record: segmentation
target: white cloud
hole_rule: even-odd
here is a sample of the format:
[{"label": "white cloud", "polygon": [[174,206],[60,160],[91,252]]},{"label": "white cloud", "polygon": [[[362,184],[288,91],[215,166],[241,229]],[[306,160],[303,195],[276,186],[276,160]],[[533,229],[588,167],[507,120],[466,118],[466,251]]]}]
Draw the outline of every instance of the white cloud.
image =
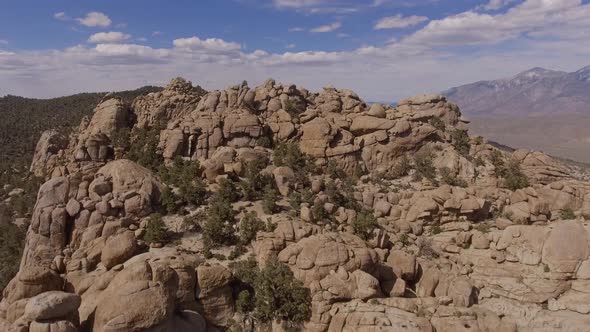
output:
[{"label": "white cloud", "polygon": [[81,18],[77,18],[76,20],[81,24],[88,27],[106,27],[110,26],[112,22],[110,18],[106,15],[104,13],[98,12],[89,12],[85,17]]},{"label": "white cloud", "polygon": [[163,34],[163,32],[159,31],[154,31],[152,34],[152,36],[159,36]]},{"label": "white cloud", "polygon": [[[430,22],[427,26],[408,36],[390,40],[384,45],[367,45],[352,51],[330,52],[314,50],[271,53],[261,50],[247,52],[240,44],[214,38],[204,39],[197,37],[176,39],[171,47],[161,49],[133,44],[99,44],[94,47],[83,45],[64,50],[0,52],[0,89],[6,93],[42,97],[70,94],[75,92],[129,89],[148,84],[164,84],[172,77],[181,75],[209,89],[221,88],[246,79],[253,85],[263,82],[268,77],[316,90],[327,84],[353,89],[367,101],[391,101],[417,93],[441,91],[453,86],[485,79],[493,79],[509,76],[535,66],[572,71],[588,65],[590,57],[590,35],[583,32],[590,31],[590,5],[574,0],[553,1],[547,0],[527,0],[505,12],[494,14],[469,11]],[[516,41],[520,47],[505,48],[503,41]],[[481,45],[464,51],[463,45]]]},{"label": "white cloud", "polygon": [[273,4],[277,7],[282,8],[302,8],[316,6],[321,4],[324,2],[321,0],[273,0]]},{"label": "white cloud", "polygon": [[66,14],[65,12],[56,12],[53,17],[58,20],[64,21],[69,20],[69,18]]},{"label": "white cloud", "polygon": [[145,42],[148,40],[148,39],[144,37],[140,37],[136,39],[138,40],[136,41]]},{"label": "white cloud", "polygon": [[285,46],[285,48],[290,49],[292,49],[296,47],[296,44],[292,44],[294,43],[290,44],[289,44]]},{"label": "white cloud", "polygon": [[342,26],[343,25],[339,22],[336,22],[331,24],[319,26],[315,28],[310,29],[310,32],[315,33],[323,33],[332,32],[341,28]]},{"label": "white cloud", "polygon": [[483,7],[484,9],[489,10],[497,10],[506,6],[511,3],[515,1],[516,0],[489,0],[489,2],[485,5]]},{"label": "white cloud", "polygon": [[374,0],[272,0],[273,7],[283,10],[293,10],[313,14],[331,14],[344,15],[357,12],[363,9],[371,8]]},{"label": "white cloud", "polygon": [[89,43],[99,44],[104,43],[121,43],[131,38],[131,35],[120,32],[102,32],[91,35],[88,40]]},{"label": "white cloud", "polygon": [[176,39],[173,42],[174,46],[178,48],[197,50],[224,51],[236,51],[241,49],[241,45],[237,43],[232,42],[228,42],[222,39],[216,38],[210,38],[202,40],[198,37],[194,36],[193,37]]},{"label": "white cloud", "polygon": [[437,20],[432,21],[425,27],[411,36],[405,39],[406,42],[443,46],[456,45],[494,44],[519,37],[553,25],[560,25],[555,29],[559,30],[580,22],[590,28],[590,5],[582,5],[581,0],[528,0],[502,14],[493,15],[469,11]]},{"label": "white cloud", "polygon": [[8,45],[8,41],[4,39],[0,39],[0,44],[6,45],[7,43]]},{"label": "white cloud", "polygon": [[277,66],[300,65],[328,64],[336,62],[342,61],[346,55],[345,53],[335,52],[313,51],[306,51],[304,52],[288,52],[281,54],[274,54],[264,58],[260,59],[260,64],[267,66]]},{"label": "white cloud", "polygon": [[155,49],[147,46],[132,44],[97,44],[94,50],[98,55],[109,56],[133,56],[142,57],[146,59],[156,60],[164,58],[170,55],[171,51],[167,49]]},{"label": "white cloud", "polygon": [[378,7],[390,1],[388,0],[374,0],[372,6],[374,7]]},{"label": "white cloud", "polygon": [[403,28],[419,24],[428,20],[428,18],[424,16],[409,16],[405,17],[398,14],[398,15],[387,17],[381,19],[375,24],[374,28],[375,30],[388,29]]},{"label": "white cloud", "polygon": [[291,27],[293,28],[289,28],[288,31],[291,32],[300,32],[305,31],[305,29],[300,27]]},{"label": "white cloud", "polygon": [[318,8],[313,8],[309,9],[309,12],[313,14],[337,14],[342,15],[354,13],[361,11],[359,7],[316,7]]}]

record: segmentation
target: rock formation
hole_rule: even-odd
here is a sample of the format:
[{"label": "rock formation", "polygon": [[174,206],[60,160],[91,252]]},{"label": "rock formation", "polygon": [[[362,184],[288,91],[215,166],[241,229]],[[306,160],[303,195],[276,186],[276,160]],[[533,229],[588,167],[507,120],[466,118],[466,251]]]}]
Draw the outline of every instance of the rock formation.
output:
[{"label": "rock formation", "polygon": [[[468,137],[468,124],[457,107],[439,95],[421,95],[401,101],[398,106],[368,104],[352,91],[327,87],[318,93],[269,80],[254,89],[245,83],[198,97],[188,81],[175,78],[165,90],[138,98],[129,106],[119,99],[106,97],[72,135],[69,144],[50,131],[42,135],[30,171],[48,177],[39,192],[28,230],[20,270],[4,290],[0,304],[0,331],[195,331],[279,329],[291,323],[288,313],[273,322],[244,309],[260,303],[242,299],[245,282],[233,263],[249,260],[263,268],[274,256],[309,293],[309,315],[295,326],[307,331],[584,331],[590,323],[588,281],[590,277],[590,185],[569,167],[540,152],[518,150],[511,154],[496,149],[480,137]],[[125,148],[116,153],[115,139],[120,130],[131,132],[131,145],[139,143],[140,132],[156,129],[158,170],[127,159]],[[225,200],[234,213],[214,233],[231,232],[239,241],[210,244],[206,238],[212,213],[220,213],[219,198],[227,181],[238,183],[241,201]],[[199,191],[186,189],[197,183],[216,195],[197,201]],[[181,165],[198,165],[198,171],[180,172]],[[165,240],[158,231],[173,233],[174,240]],[[234,214],[243,221],[234,224]]]}]

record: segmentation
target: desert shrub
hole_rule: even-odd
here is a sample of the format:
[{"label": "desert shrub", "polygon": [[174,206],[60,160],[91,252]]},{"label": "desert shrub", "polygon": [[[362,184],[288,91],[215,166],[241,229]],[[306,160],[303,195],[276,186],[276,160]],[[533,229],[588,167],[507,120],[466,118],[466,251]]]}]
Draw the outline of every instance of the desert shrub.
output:
[{"label": "desert shrub", "polygon": [[266,263],[262,269],[257,266],[256,261],[252,259],[233,264],[234,274],[240,283],[237,294],[238,300],[237,308],[240,312],[248,314],[255,319],[264,323],[276,320],[282,320],[292,326],[297,325],[309,319],[311,315],[311,297],[309,289],[305,288],[302,282],[296,279],[290,269],[273,256]]},{"label": "desert shrub", "polygon": [[239,240],[242,245],[247,245],[256,238],[256,234],[260,231],[266,231],[266,224],[261,220],[257,216],[255,212],[250,212],[245,214],[245,215],[240,222],[239,229]]},{"label": "desert shrub", "polygon": [[485,166],[485,162],[482,158],[481,156],[476,156],[478,157],[474,158],[473,163],[474,167],[478,167]]},{"label": "desert shrub", "polygon": [[404,246],[408,246],[410,243],[409,237],[408,234],[404,233],[400,235],[399,238],[400,243]]},{"label": "desert shrub", "polygon": [[511,160],[505,170],[504,181],[505,186],[509,189],[513,191],[520,189],[525,188],[529,186],[529,181],[527,176],[521,171],[520,165],[517,161]]},{"label": "desert shrub", "polygon": [[441,229],[440,225],[434,225],[431,229],[431,233],[434,235],[440,234],[442,231],[442,227]]},{"label": "desert shrub", "polygon": [[571,220],[576,219],[576,217],[574,211],[571,207],[566,207],[560,211],[560,218],[564,220]]},{"label": "desert shrub", "polygon": [[162,192],[160,198],[160,204],[165,213],[169,214],[173,214],[177,212],[179,208],[179,200],[177,196],[168,188],[165,188]]},{"label": "desert shrub", "polygon": [[294,210],[298,212],[300,210],[302,202],[303,203],[308,203],[306,204],[312,205],[313,204],[314,196],[313,192],[308,188],[304,188],[303,190],[299,191],[294,191],[290,193],[289,198],[289,203],[293,210]]},{"label": "desert shrub", "polygon": [[446,129],[446,126],[444,122],[438,117],[434,117],[430,119],[429,124],[431,125],[438,130],[443,131],[443,133]]},{"label": "desert shrub", "polygon": [[268,160],[264,159],[257,159],[247,162],[244,166],[244,178],[239,183],[240,188],[242,193],[242,197],[246,200],[253,201],[261,198],[263,194],[263,190],[266,186],[274,184],[272,176],[265,174],[261,174],[261,171],[268,166]]},{"label": "desert shrub", "polygon": [[456,129],[451,132],[452,143],[458,153],[464,156],[468,156],[470,151],[470,142],[469,137],[466,131],[464,130]]},{"label": "desert shrub", "polygon": [[21,257],[23,252],[26,230],[12,223],[0,223],[0,292],[4,289],[10,280],[15,276],[19,269]]},{"label": "desert shrub", "polygon": [[189,181],[199,176],[201,172],[200,168],[200,163],[197,161],[188,161],[177,155],[169,167],[161,166],[158,170],[159,175],[163,182],[177,186],[184,182],[188,180]]},{"label": "desert shrub", "polygon": [[354,196],[355,190],[355,182],[351,177],[347,177],[343,179],[340,189],[344,197],[344,208],[351,209],[357,211],[361,211],[361,206]]},{"label": "desert shrub", "polygon": [[180,157],[176,157],[170,167],[166,167],[162,164],[159,168],[159,175],[164,182],[178,188],[178,195],[171,192],[163,192],[162,204],[170,214],[178,211],[181,206],[191,204],[199,206],[204,204],[208,194],[206,186],[200,178],[201,168],[198,161],[188,161],[184,160]]},{"label": "desert shrub", "polygon": [[327,196],[329,201],[333,203],[337,206],[344,206],[346,203],[346,199],[344,195],[340,189],[338,187],[334,181],[330,180],[325,183],[325,188],[324,192],[325,192]]},{"label": "desert shrub", "polygon": [[307,157],[301,152],[297,143],[290,143],[280,142],[275,148],[273,154],[273,162],[276,167],[284,166],[290,167],[296,169],[301,167],[305,167],[308,161]]},{"label": "desert shrub", "polygon": [[325,209],[323,203],[318,201],[312,205],[311,210],[313,216],[313,220],[316,222],[328,221],[331,217]]},{"label": "desert shrub", "polygon": [[144,241],[151,244],[154,243],[163,243],[166,241],[167,237],[166,227],[164,223],[160,214],[156,213],[150,215],[145,232],[143,238]]},{"label": "desert shrub", "polygon": [[273,144],[273,139],[267,136],[262,136],[256,140],[256,145],[259,146],[266,148],[272,148]]},{"label": "desert shrub", "polygon": [[490,229],[490,225],[484,222],[485,223],[480,223],[474,228],[477,230],[485,234],[485,233],[489,233]]},{"label": "desert shrub", "polygon": [[326,182],[324,191],[328,197],[328,201],[335,204],[337,207],[341,206],[348,209],[352,209],[356,211],[360,210],[360,206],[354,197],[354,183],[351,177],[344,177],[339,188],[335,181],[331,181]]},{"label": "desert shrub", "polygon": [[273,154],[273,162],[276,167],[285,166],[290,167],[294,171],[296,175],[295,179],[297,183],[303,184],[307,184],[309,173],[316,173],[316,168],[311,158],[303,153],[300,149],[298,143],[282,143],[276,145]]},{"label": "desert shrub", "polygon": [[524,188],[529,186],[529,180],[527,176],[522,172],[520,165],[516,160],[510,160],[507,164],[501,152],[495,149],[490,156],[490,161],[495,168],[494,172],[497,177],[504,179],[504,185],[509,189],[513,191]]},{"label": "desert shrub", "polygon": [[441,177],[441,181],[446,184],[453,186],[463,187],[467,187],[468,185],[467,181],[464,180],[458,177],[454,174],[451,171],[448,167],[442,167],[439,171]]},{"label": "desert shrub", "polygon": [[493,150],[490,157],[490,161],[494,167],[494,172],[497,178],[498,177],[504,177],[505,175],[505,171],[506,171],[504,158],[502,154],[499,150]]},{"label": "desert shrub", "polygon": [[214,248],[223,245],[232,245],[236,243],[236,238],[234,232],[235,219],[236,213],[233,209],[231,203],[226,196],[218,196],[217,194],[212,198],[207,211],[207,218],[203,226],[203,238],[206,248]]},{"label": "desert shrub", "polygon": [[204,210],[200,210],[197,214],[190,216],[186,216],[184,217],[181,225],[184,232],[185,231],[197,231],[197,232],[201,230],[201,222],[205,220],[206,220],[206,215]]},{"label": "desert shrub", "polygon": [[240,285],[237,285],[241,288],[247,287],[254,284],[256,280],[259,270],[258,264],[254,256],[250,256],[247,260],[244,260],[239,262],[231,263],[230,266],[237,281],[239,281]]},{"label": "desert shrub", "polygon": [[247,252],[246,248],[240,243],[238,243],[232,250],[228,256],[227,259],[232,261],[238,258],[242,255]]},{"label": "desert shrub", "polygon": [[263,210],[266,214],[273,214],[279,212],[279,206],[276,204],[279,199],[279,194],[277,190],[271,185],[267,185],[264,189],[262,204]]},{"label": "desert shrub", "polygon": [[255,304],[253,301],[253,294],[251,294],[249,290],[245,289],[245,290],[240,291],[236,300],[236,308],[238,312],[243,313],[247,313],[252,312],[255,308]]},{"label": "desert shrub", "polygon": [[266,226],[266,232],[274,232],[279,224],[272,222],[272,220],[271,218],[267,218]]},{"label": "desert shrub", "polygon": [[297,103],[290,99],[287,99],[285,102],[285,111],[291,115],[294,118],[298,117],[300,112],[297,107]]},{"label": "desert shrub", "polygon": [[238,189],[237,191],[236,184],[230,179],[226,178],[222,178],[219,182],[219,187],[216,193],[215,192],[215,197],[219,200],[226,201],[230,203],[236,202],[239,198]]},{"label": "desert shrub", "polygon": [[421,149],[415,156],[414,160],[415,176],[414,174],[415,180],[421,180],[422,178],[426,178],[432,182],[436,182],[436,169],[433,164],[434,154],[428,149]]},{"label": "desert shrub", "polygon": [[129,150],[126,155],[127,158],[153,171],[157,171],[163,163],[163,157],[158,153],[159,135],[162,128],[159,124],[149,129],[136,129],[133,136]]},{"label": "desert shrub", "polygon": [[353,230],[356,235],[360,237],[364,240],[369,240],[372,238],[374,229],[378,227],[377,219],[375,217],[370,211],[360,211],[355,218],[352,223]]},{"label": "desert shrub", "polygon": [[186,183],[179,186],[179,196],[182,202],[186,204],[192,204],[198,206],[204,205],[208,194],[205,183],[200,179],[195,179],[192,181],[187,181]]},{"label": "desert shrub", "polygon": [[353,171],[352,180],[356,182],[357,181],[362,177],[362,176],[367,174],[367,172],[365,168],[361,162],[357,162]]},{"label": "desert shrub", "polygon": [[302,193],[298,191],[293,191],[289,194],[288,199],[288,201],[291,208],[294,212],[295,212],[299,211],[303,202]]},{"label": "desert shrub", "polygon": [[126,151],[130,148],[131,144],[131,133],[129,128],[125,127],[121,128],[119,128],[114,131],[111,136],[111,142],[114,148],[119,148],[125,151]]},{"label": "desert shrub", "polygon": [[340,179],[345,177],[348,175],[340,168],[339,168],[334,160],[330,160],[327,164],[326,169],[326,173],[330,178],[335,179]]}]

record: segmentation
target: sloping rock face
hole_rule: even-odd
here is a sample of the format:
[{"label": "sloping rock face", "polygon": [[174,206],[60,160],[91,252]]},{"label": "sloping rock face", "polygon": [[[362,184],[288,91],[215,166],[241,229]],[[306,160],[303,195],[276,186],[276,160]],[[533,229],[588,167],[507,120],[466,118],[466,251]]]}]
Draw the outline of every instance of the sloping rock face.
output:
[{"label": "sloping rock face", "polygon": [[[586,331],[588,326],[590,265],[590,183],[578,180],[570,168],[539,152],[519,150],[511,154],[500,152],[480,138],[467,136],[467,124],[457,107],[439,95],[420,95],[402,101],[395,107],[366,103],[352,91],[328,87],[319,93],[269,80],[254,89],[245,83],[202,96],[188,81],[175,78],[164,91],[137,98],[131,106],[108,96],[70,138],[68,146],[53,131],[42,135],[31,170],[48,178],[39,191],[26,238],[20,270],[4,290],[0,304],[0,331],[195,331],[279,329],[280,321],[267,326],[243,313],[239,292],[241,283],[230,262],[253,256],[261,268],[275,255],[310,292],[310,318],[298,326],[307,331]],[[223,180],[236,181],[242,190],[257,180],[276,190],[275,194],[235,203],[231,206],[240,218],[256,213],[262,221],[249,241],[208,251],[201,231],[209,210],[176,200],[185,216],[163,210],[170,204],[170,193],[184,193],[177,185],[166,183],[165,168],[179,161],[200,161],[201,169],[180,179],[185,183],[202,181],[209,192],[218,192]],[[115,152],[119,131],[141,132],[161,128],[155,139],[163,164],[153,166],[163,177]],[[518,190],[507,189],[498,158],[515,161],[530,182]],[[165,228],[176,236],[167,243],[146,243],[154,212],[164,213]],[[273,157],[283,142],[311,157],[303,168],[300,154],[293,165],[278,164]],[[222,225],[238,237],[251,230],[236,221]],[[268,200],[278,200],[277,211],[266,213]],[[264,164],[252,174],[251,164]]]},{"label": "sloping rock face", "polygon": [[144,129],[152,127],[159,124],[161,120],[173,120],[184,117],[194,109],[200,99],[200,91],[192,86],[191,82],[188,82],[182,78],[174,78],[163,91],[155,93],[151,93],[145,96],[138,97],[133,103],[131,107],[137,119],[136,127]]},{"label": "sloping rock face", "polygon": [[512,155],[512,159],[513,159],[520,163],[526,175],[540,183],[546,184],[557,181],[571,178],[571,174],[560,163],[543,153],[536,151],[530,151],[522,149],[518,149]]},{"label": "sloping rock face", "polygon": [[45,176],[46,167],[52,169],[58,165],[59,158],[63,156],[63,150],[67,148],[68,143],[67,138],[54,129],[43,132],[37,144],[31,165],[30,172],[38,176]]},{"label": "sloping rock face", "polygon": [[122,100],[117,98],[111,98],[103,101],[98,105],[91,120],[86,124],[83,123],[80,128],[80,133],[77,138],[77,143],[75,149],[75,159],[79,161],[105,161],[112,157],[113,153],[111,145],[111,140],[113,135],[117,130],[128,127],[130,112],[128,106],[124,104]]}]

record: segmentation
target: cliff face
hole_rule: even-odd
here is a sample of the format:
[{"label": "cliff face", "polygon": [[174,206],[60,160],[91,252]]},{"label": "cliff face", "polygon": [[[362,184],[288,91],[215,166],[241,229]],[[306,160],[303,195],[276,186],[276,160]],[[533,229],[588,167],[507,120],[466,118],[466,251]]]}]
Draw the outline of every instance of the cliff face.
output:
[{"label": "cliff face", "polygon": [[[199,96],[188,82],[176,78],[165,90],[137,98],[132,104],[107,96],[66,142],[48,131],[37,146],[31,171],[49,175],[40,190],[27,234],[20,270],[4,291],[0,309],[0,329],[8,331],[210,331],[223,328],[279,330],[290,324],[312,332],[373,329],[420,331],[519,331],[582,330],[589,322],[585,284],[589,278],[590,233],[584,218],[590,218],[590,184],[579,171],[538,152],[521,150],[508,154],[497,150],[480,137],[470,137],[458,107],[439,94],[408,98],[395,107],[366,103],[352,91],[329,87],[318,93],[269,80],[255,89],[244,84]],[[252,278],[240,272],[233,263],[252,256],[259,266],[279,266],[269,271],[296,290],[307,289],[307,303],[297,291],[281,293],[271,278]],[[280,293],[271,304],[258,299]],[[243,291],[249,294],[251,303],[244,304]],[[288,298],[298,302],[296,307],[283,302]]]}]

